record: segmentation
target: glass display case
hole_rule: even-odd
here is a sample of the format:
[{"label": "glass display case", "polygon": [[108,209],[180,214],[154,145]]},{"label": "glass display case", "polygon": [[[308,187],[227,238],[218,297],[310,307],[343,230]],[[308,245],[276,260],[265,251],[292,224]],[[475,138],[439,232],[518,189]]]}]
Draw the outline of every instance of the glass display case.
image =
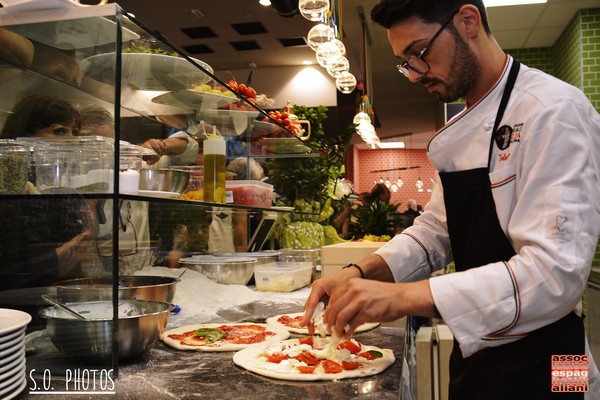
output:
[{"label": "glass display case", "polygon": [[[270,105],[267,98],[218,79],[210,65],[182,53],[115,4],[84,6],[67,0],[17,4],[0,10],[0,219],[3,227],[0,242],[0,307],[26,311],[33,317],[26,330],[49,336],[56,349],[50,352],[35,352],[27,357],[28,385],[49,391],[51,375],[97,373],[97,383],[109,387],[121,362],[129,362],[157,340],[156,333],[171,310],[149,302],[169,303],[169,299],[128,298],[125,289],[137,283],[125,284],[122,279],[148,266],[177,266],[178,259],[199,254],[219,254],[269,248],[268,234],[257,229],[290,209],[272,207],[273,188],[252,174],[252,162],[283,157],[317,157],[301,139],[302,125],[282,125],[262,110]],[[222,175],[226,178],[224,202],[205,202],[206,168],[202,154],[209,136],[224,142],[226,163],[241,159],[241,168]],[[48,304],[44,297],[67,302],[81,314],[96,321],[81,321]],[[96,292],[85,289],[91,278],[101,278],[104,290]],[[84,382],[87,377],[73,375],[74,382]],[[82,282],[81,286],[69,287],[74,279]]]}]

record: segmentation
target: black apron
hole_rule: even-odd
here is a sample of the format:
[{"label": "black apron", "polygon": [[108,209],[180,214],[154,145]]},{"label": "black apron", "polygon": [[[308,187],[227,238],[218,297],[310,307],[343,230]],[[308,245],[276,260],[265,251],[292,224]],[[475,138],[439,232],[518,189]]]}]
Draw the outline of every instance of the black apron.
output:
[{"label": "black apron", "polygon": [[[557,321],[530,333],[525,337],[515,342],[481,350],[469,357],[463,358],[458,344],[455,339],[450,361],[449,400],[484,400],[493,399],[504,400],[525,399],[530,400],[554,398],[567,399],[583,399],[583,394],[562,393],[551,394],[551,356],[559,354],[584,354],[585,339],[582,319],[573,312]],[[439,173],[443,186],[449,236],[457,271],[463,271],[490,263],[509,260],[516,253],[502,229],[498,219],[488,174],[494,141],[494,135],[501,120],[517,76],[520,63],[514,59],[492,131],[492,132],[487,167],[461,171]]]}]

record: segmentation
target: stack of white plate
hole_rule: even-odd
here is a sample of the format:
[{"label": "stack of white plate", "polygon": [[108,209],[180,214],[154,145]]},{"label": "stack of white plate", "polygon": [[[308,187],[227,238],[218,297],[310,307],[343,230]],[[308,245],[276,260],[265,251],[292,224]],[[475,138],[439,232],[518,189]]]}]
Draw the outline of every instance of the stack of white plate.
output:
[{"label": "stack of white plate", "polygon": [[25,341],[24,343],[26,325],[31,321],[31,316],[24,312],[16,310],[0,308],[0,398],[4,400],[12,399],[21,393],[26,385],[26,372]]}]

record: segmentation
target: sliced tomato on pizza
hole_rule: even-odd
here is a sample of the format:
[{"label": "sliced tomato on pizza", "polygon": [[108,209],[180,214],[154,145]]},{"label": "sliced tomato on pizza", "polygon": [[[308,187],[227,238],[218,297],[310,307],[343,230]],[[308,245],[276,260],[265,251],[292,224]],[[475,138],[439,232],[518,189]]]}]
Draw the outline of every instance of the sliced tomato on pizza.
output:
[{"label": "sliced tomato on pizza", "polygon": [[235,351],[243,349],[251,345],[264,342],[270,339],[281,340],[289,338],[289,331],[274,327],[270,327],[265,324],[241,323],[225,323],[223,324],[205,324],[189,325],[166,331],[161,335],[161,339],[166,344],[171,347],[181,350],[214,351]]},{"label": "sliced tomato on pizza", "polygon": [[270,340],[265,343],[251,346],[234,354],[233,360],[236,365],[261,375],[278,379],[310,381],[308,380],[331,380],[374,375],[383,371],[396,361],[391,349],[382,349],[372,346],[366,346],[353,339],[337,343],[330,337],[326,338],[314,338],[314,343],[299,339],[292,339],[279,341]]}]

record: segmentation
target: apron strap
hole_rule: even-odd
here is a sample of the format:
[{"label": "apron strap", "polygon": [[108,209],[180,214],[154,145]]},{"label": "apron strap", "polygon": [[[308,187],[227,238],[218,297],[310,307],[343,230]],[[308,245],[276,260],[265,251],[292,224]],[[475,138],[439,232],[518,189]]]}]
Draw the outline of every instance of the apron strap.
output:
[{"label": "apron strap", "polygon": [[513,58],[513,62],[508,76],[506,84],[496,117],[492,131],[488,157],[488,169],[489,171],[492,156],[495,133],[503,117],[504,113],[518,74],[521,63],[516,59]]}]

